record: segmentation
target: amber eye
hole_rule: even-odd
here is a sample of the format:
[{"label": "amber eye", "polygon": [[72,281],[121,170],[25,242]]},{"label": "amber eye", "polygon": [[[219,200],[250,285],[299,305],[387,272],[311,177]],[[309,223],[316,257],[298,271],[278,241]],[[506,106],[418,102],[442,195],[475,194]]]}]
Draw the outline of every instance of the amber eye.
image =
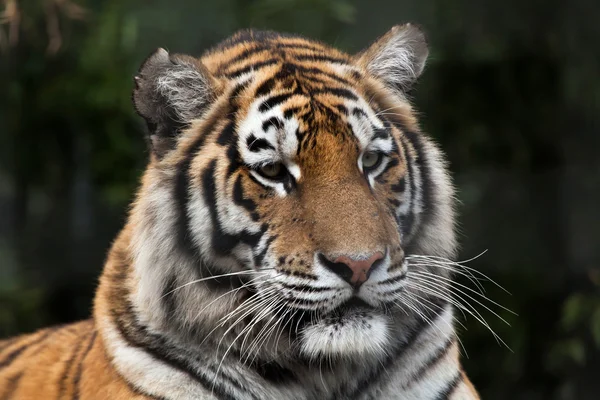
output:
[{"label": "amber eye", "polygon": [[279,180],[284,178],[287,174],[287,170],[282,163],[270,163],[259,167],[257,171],[262,175],[267,178],[275,180]]},{"label": "amber eye", "polygon": [[365,152],[362,157],[362,161],[363,169],[366,172],[373,170],[377,168],[381,162],[383,157],[382,153],[370,151],[371,152]]}]

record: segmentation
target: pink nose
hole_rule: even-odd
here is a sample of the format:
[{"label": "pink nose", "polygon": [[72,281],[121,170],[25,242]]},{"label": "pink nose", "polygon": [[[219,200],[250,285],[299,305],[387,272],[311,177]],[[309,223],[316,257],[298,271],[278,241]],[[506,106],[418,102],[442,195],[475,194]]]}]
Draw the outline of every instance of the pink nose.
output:
[{"label": "pink nose", "polygon": [[320,254],[320,259],[327,268],[341,277],[346,281],[357,288],[365,282],[369,278],[370,274],[378,265],[377,261],[384,258],[384,254],[381,252],[376,252],[367,259],[362,259],[358,260],[346,255],[340,256],[331,261]]}]

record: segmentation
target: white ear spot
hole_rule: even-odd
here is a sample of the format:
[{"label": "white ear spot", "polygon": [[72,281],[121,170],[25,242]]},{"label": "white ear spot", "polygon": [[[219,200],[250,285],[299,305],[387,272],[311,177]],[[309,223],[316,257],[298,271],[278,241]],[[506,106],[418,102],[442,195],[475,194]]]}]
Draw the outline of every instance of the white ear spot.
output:
[{"label": "white ear spot", "polygon": [[372,75],[382,80],[387,86],[396,91],[404,92],[413,84],[423,71],[428,54],[428,50],[425,37],[421,30],[415,26],[410,24],[396,26],[379,39],[368,48],[356,56],[357,63],[365,69]]}]

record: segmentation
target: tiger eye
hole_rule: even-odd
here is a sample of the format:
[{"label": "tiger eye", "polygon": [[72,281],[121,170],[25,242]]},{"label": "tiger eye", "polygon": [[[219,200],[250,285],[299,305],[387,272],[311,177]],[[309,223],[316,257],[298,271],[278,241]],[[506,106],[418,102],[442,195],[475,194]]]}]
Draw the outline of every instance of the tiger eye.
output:
[{"label": "tiger eye", "polygon": [[379,163],[381,161],[382,155],[381,153],[374,152],[370,151],[372,152],[365,152],[362,158],[362,162],[363,168],[367,169],[371,169],[376,167]]},{"label": "tiger eye", "polygon": [[271,178],[275,178],[279,176],[282,172],[284,167],[281,163],[272,163],[263,166],[259,168],[260,173],[266,177]]}]

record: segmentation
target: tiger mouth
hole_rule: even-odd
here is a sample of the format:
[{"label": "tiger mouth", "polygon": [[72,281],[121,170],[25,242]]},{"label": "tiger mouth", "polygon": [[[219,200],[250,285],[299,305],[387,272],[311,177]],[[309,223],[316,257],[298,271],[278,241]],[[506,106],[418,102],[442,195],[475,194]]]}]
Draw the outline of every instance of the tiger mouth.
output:
[{"label": "tiger mouth", "polygon": [[336,324],[343,324],[348,318],[357,319],[365,318],[378,309],[358,297],[354,296],[335,308],[326,312],[320,311],[314,311],[298,313],[294,313],[291,317],[292,321],[290,325],[293,331],[297,333],[308,325],[311,325],[318,321],[333,325]]}]

